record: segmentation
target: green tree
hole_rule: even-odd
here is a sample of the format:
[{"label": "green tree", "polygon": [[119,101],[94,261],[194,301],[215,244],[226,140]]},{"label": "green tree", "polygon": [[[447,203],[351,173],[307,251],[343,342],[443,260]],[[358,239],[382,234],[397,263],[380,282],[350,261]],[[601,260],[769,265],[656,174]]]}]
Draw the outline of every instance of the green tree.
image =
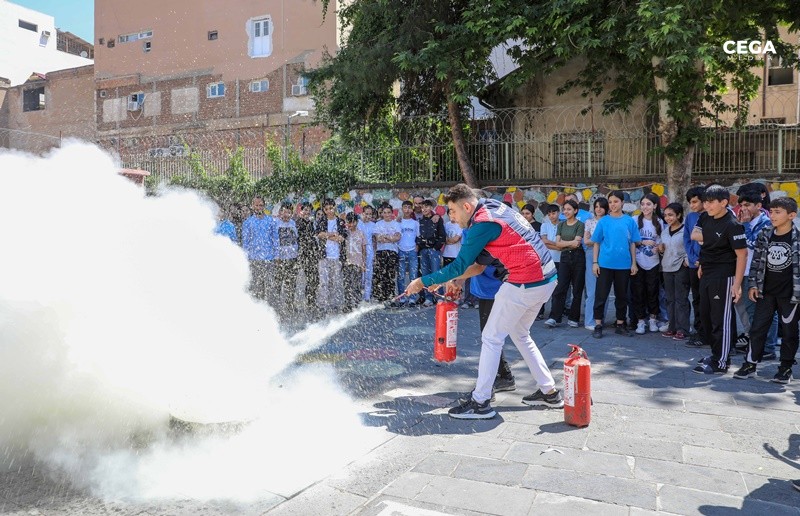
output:
[{"label": "green tree", "polygon": [[[734,108],[722,102],[722,94],[733,88],[740,100],[750,100],[756,95],[761,79],[750,71],[761,64],[761,55],[726,55],[722,45],[729,40],[770,40],[785,62],[797,64],[797,46],[781,40],[777,27],[786,24],[793,33],[800,28],[800,2],[793,0],[754,2],[747,0],[610,0],[602,2],[587,0],[547,0],[543,1],[497,0],[490,2],[475,0],[465,12],[463,21],[476,38],[496,43],[514,40],[511,52],[521,67],[507,82],[510,88],[538,73],[545,73],[574,62],[582,63],[581,72],[562,86],[562,91],[577,87],[585,96],[606,94],[604,107],[607,112],[629,109],[635,100],[643,98],[656,109],[663,152],[667,163],[667,186],[672,199],[681,199],[690,182],[695,148],[704,144],[707,133],[701,127],[701,120],[717,120],[720,113]],[[745,118],[737,116],[739,124]]]},{"label": "green tree", "polygon": [[[372,132],[379,132],[387,115],[411,116],[446,111],[460,170],[467,185],[478,186],[474,171],[466,151],[463,116],[470,97],[482,89],[493,72],[487,59],[492,48],[484,38],[474,38],[470,29],[462,23],[463,12],[472,3],[468,0],[355,0],[341,9],[339,15],[346,42],[336,56],[327,56],[320,68],[309,73],[310,87],[319,107],[318,119],[339,131],[347,141],[359,141]],[[329,2],[324,0],[322,9],[327,10]]]}]

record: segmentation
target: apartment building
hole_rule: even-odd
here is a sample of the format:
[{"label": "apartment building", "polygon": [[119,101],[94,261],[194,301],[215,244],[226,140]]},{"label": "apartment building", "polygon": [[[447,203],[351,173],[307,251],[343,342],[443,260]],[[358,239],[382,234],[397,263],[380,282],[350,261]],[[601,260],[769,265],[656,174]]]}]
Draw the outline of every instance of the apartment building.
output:
[{"label": "apartment building", "polygon": [[264,139],[271,134],[278,139],[289,132],[297,145],[325,139],[324,131],[314,128],[285,131],[286,124],[307,121],[314,104],[307,91],[303,71],[318,64],[326,52],[335,53],[338,49],[335,1],[324,21],[321,3],[312,0],[142,0],[131,2],[120,0],[95,0],[95,101],[97,138],[100,144],[113,149],[122,156],[138,153],[156,157],[182,154],[185,143],[194,148],[246,146],[263,146]]},{"label": "apartment building", "polygon": [[51,71],[84,66],[92,64],[92,45],[74,35],[56,28],[54,17],[4,0],[0,0],[0,76],[8,80],[10,86],[17,86],[28,80],[33,73],[46,74]]},{"label": "apartment building", "polygon": [[58,29],[52,16],[4,0],[0,0],[0,147],[12,148],[39,153],[59,145],[63,138],[71,138],[94,139],[94,76],[92,64],[93,50],[92,45],[71,33]]}]

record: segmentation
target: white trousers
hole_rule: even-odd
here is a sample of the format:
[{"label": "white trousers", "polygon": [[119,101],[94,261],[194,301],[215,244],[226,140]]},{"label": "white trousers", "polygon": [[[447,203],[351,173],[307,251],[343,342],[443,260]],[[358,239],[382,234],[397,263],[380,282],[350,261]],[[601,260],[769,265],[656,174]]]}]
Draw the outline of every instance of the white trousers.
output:
[{"label": "white trousers", "polygon": [[541,308],[550,298],[557,284],[556,280],[544,285],[528,288],[523,288],[507,283],[503,283],[495,296],[494,303],[487,322],[482,333],[482,344],[476,386],[473,393],[474,400],[481,403],[491,398],[493,384],[497,373],[501,352],[506,336],[510,336],[523,358],[542,392],[547,393],[555,387],[555,382],[545,361],[530,334],[530,329]]}]

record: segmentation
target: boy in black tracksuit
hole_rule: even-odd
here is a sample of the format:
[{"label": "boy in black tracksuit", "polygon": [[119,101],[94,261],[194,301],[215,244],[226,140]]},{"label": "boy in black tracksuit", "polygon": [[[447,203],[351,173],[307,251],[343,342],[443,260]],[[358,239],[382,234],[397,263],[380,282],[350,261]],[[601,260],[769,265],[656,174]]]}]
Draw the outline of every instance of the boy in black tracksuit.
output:
[{"label": "boy in black tracksuit", "polygon": [[800,317],[800,241],[800,231],[792,224],[797,212],[797,202],[790,198],[784,197],[773,200],[770,205],[770,218],[773,226],[762,229],[757,238],[749,275],[749,298],[756,303],[746,360],[740,369],[733,376],[740,379],[756,376],[756,364],[762,360],[767,333],[775,312],[779,312],[783,334],[780,355],[781,362],[777,373],[772,381],[788,385],[792,378],[792,368],[800,339],[798,324]]},{"label": "boy in black tracksuit", "polygon": [[[446,242],[446,235],[443,220],[435,215],[433,211],[433,203],[430,199],[426,199],[421,202],[422,216],[419,220],[419,235],[416,240],[419,252],[419,257],[421,272],[422,275],[427,275],[438,271],[441,267],[441,252]],[[433,294],[425,289],[424,294],[426,298],[424,305],[429,306],[435,302]]]},{"label": "boy in black tracksuit", "polygon": [[728,208],[729,196],[728,190],[718,184],[707,188],[703,197],[705,213],[701,215],[690,238],[701,243],[698,273],[700,280],[699,288],[702,341],[711,345],[712,355],[703,359],[693,371],[700,374],[723,374],[727,372],[730,360],[729,354],[736,335],[733,305],[742,295],[742,284],[747,258],[746,237],[743,227]]}]

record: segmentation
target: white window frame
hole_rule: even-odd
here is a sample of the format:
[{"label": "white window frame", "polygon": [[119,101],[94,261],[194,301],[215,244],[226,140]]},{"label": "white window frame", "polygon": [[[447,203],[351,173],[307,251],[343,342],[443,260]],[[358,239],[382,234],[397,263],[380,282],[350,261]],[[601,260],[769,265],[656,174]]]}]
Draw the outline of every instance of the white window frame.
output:
[{"label": "white window frame", "polygon": [[[207,85],[207,98],[223,98],[225,95],[225,82],[216,82]],[[220,91],[220,86],[221,88],[221,94]]]},{"label": "white window frame", "polygon": [[[270,14],[251,18],[247,22],[246,27],[246,31],[248,35],[248,55],[252,58],[260,58],[269,57],[273,51],[273,42],[272,38],[274,33],[274,25]],[[256,54],[255,41],[256,23],[266,22],[268,27],[267,48],[261,53]],[[262,34],[257,37],[264,37]]]},{"label": "white window frame", "polygon": [[254,93],[265,92],[269,90],[269,79],[261,79],[259,80],[255,80],[250,83],[250,92]]}]

